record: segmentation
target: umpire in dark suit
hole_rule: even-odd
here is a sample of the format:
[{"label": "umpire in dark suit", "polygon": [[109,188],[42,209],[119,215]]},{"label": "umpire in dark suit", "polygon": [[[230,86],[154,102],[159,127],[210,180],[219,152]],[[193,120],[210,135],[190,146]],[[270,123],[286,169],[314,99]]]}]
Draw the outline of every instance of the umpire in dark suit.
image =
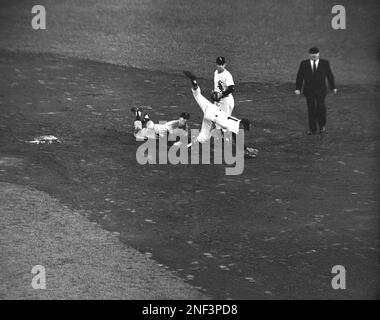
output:
[{"label": "umpire in dark suit", "polygon": [[334,77],[330,68],[329,60],[319,59],[319,49],[314,47],[309,50],[309,59],[301,62],[297,75],[296,82],[296,87],[295,94],[299,96],[302,90],[307,100],[309,129],[307,133],[309,135],[318,133],[316,132],[319,127],[319,133],[325,132],[326,118],[326,111],[325,98],[327,94],[326,78],[327,78],[330,90],[332,90],[335,94],[337,91],[335,84]]}]

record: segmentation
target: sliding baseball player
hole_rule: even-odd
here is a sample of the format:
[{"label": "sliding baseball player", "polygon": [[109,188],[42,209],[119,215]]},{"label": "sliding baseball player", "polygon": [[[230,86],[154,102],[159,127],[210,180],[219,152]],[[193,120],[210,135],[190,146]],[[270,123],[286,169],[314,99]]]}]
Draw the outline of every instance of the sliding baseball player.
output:
[{"label": "sliding baseball player", "polygon": [[190,117],[190,114],[186,112],[182,112],[177,119],[164,123],[155,123],[150,119],[149,115],[145,113],[144,117],[141,111],[139,108],[133,107],[131,110],[135,116],[135,119],[133,125],[133,133],[137,140],[142,141],[148,139],[155,139],[158,137],[163,137],[168,134],[176,134],[179,136],[187,136],[188,128],[187,122]]}]

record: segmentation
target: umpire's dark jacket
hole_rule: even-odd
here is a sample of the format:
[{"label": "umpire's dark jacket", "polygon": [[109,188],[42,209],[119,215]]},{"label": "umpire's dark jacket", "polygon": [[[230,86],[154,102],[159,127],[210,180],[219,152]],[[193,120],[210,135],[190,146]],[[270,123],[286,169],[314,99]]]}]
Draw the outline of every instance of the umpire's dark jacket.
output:
[{"label": "umpire's dark jacket", "polygon": [[296,82],[296,90],[303,90],[303,94],[306,96],[316,95],[320,95],[325,96],[327,94],[326,79],[327,77],[328,81],[330,90],[335,89],[335,84],[334,77],[330,68],[329,60],[319,59],[318,67],[314,75],[313,73],[310,60],[309,59],[301,62],[297,75]]}]

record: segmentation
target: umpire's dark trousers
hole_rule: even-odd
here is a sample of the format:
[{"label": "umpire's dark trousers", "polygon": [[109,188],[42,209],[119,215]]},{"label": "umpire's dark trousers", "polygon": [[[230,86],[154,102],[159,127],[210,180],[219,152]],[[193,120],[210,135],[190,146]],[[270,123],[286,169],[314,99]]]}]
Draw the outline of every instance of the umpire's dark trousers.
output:
[{"label": "umpire's dark trousers", "polygon": [[326,125],[326,109],[325,100],[326,94],[316,94],[312,93],[314,94],[308,94],[306,97],[308,109],[308,117],[309,129],[312,133],[316,133],[317,129],[317,125],[320,129]]}]

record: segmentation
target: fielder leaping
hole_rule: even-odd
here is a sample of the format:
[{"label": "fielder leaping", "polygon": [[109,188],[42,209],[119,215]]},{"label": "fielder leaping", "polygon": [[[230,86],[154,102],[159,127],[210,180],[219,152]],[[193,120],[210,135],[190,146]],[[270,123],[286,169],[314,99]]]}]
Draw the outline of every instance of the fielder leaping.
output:
[{"label": "fielder leaping", "polygon": [[[207,140],[211,138],[211,132],[213,128],[213,125],[216,125],[227,131],[231,132],[236,135],[239,134],[240,125],[242,126],[245,132],[249,131],[251,123],[248,119],[244,118],[240,120],[236,118],[229,115],[204,97],[201,93],[200,87],[198,86],[196,76],[187,70],[182,72],[191,80],[192,86],[192,92],[194,97],[204,114],[203,119],[201,130],[199,134],[196,139],[197,142],[202,143],[206,142]],[[244,144],[244,153],[246,157],[255,158],[259,150],[248,147]],[[194,143],[192,142],[188,144],[188,148]]]}]

